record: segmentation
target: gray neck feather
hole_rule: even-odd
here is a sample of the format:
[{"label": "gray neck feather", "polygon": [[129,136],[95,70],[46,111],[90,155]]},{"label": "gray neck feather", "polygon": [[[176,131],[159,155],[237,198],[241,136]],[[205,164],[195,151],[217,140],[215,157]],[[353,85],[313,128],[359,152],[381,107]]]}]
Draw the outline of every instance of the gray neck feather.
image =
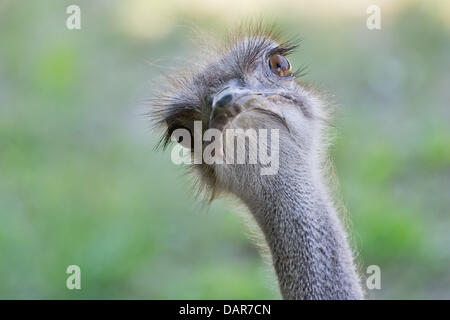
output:
[{"label": "gray neck feather", "polygon": [[363,294],[353,261],[352,253],[349,247],[344,230],[340,222],[336,211],[328,198],[326,190],[319,180],[311,175],[311,171],[298,169],[290,169],[288,174],[284,172],[279,172],[278,178],[270,180],[269,184],[263,184],[257,193],[243,199],[253,214],[263,232],[270,249],[282,296],[285,299],[363,299]]}]

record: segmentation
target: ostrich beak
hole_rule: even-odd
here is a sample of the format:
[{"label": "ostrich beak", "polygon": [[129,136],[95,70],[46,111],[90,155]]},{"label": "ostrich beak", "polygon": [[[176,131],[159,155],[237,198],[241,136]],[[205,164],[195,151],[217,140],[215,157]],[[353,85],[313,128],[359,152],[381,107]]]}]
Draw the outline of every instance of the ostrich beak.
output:
[{"label": "ostrich beak", "polygon": [[244,101],[248,101],[251,97],[254,97],[264,95],[260,92],[254,92],[247,90],[238,89],[230,88],[226,88],[215,95],[213,99],[212,107],[209,124],[209,127],[212,128],[222,129],[227,122],[233,119],[233,118],[244,110],[248,108],[248,103],[244,103]]}]

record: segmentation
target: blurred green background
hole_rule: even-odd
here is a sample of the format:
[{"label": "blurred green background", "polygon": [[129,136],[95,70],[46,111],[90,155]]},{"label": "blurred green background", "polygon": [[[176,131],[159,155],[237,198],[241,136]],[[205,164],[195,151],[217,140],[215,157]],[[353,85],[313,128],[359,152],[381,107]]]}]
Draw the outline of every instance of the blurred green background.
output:
[{"label": "blurred green background", "polygon": [[[151,132],[138,102],[152,93],[152,83],[196,52],[196,47],[191,40],[199,29],[221,38],[244,18],[265,17],[287,33],[303,38],[302,48],[290,58],[293,65],[307,64],[309,73],[302,79],[326,91],[337,108],[335,144],[332,148],[340,184],[340,192],[352,223],[354,245],[358,248],[361,273],[371,264],[380,265],[382,274],[381,290],[368,291],[369,298],[450,298],[450,3],[443,1],[236,1],[0,1],[0,298],[149,298],[162,299],[279,298],[272,271],[262,260],[250,240],[235,207],[220,200],[205,209],[192,196],[189,178],[183,176],[183,169],[171,163],[169,152],[155,152],[156,135]],[[371,31],[366,28],[366,8],[371,4],[380,5],[383,29]],[[72,264],[81,266],[82,289],[70,291],[66,288],[66,267]],[[66,9],[72,3],[81,7],[81,30],[68,30]]]}]

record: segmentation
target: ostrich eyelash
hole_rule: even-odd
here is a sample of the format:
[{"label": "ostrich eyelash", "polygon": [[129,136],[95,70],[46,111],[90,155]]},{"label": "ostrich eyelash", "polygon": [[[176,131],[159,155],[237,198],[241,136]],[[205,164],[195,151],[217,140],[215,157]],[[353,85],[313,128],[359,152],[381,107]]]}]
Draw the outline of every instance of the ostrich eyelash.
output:
[{"label": "ostrich eyelash", "polygon": [[292,74],[295,78],[298,78],[306,76],[309,72],[308,66],[306,65],[301,65],[300,67],[295,70]]},{"label": "ostrich eyelash", "polygon": [[299,47],[299,44],[281,44],[274,48],[269,51],[267,55],[270,56],[274,54],[278,54],[283,56],[287,56],[292,53],[295,49]]}]

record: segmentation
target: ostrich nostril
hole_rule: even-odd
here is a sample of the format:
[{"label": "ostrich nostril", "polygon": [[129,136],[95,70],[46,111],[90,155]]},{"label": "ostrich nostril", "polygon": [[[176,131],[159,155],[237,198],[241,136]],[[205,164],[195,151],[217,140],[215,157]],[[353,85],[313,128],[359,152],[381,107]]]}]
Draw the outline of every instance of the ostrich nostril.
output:
[{"label": "ostrich nostril", "polygon": [[214,104],[214,109],[220,108],[224,108],[231,102],[233,98],[232,94],[228,93],[219,98]]},{"label": "ostrich nostril", "polygon": [[210,117],[210,127],[213,120],[218,121],[218,123],[222,123],[226,122],[228,117],[232,114],[232,111],[230,107],[234,99],[233,94],[228,92],[221,95],[216,96],[213,102],[212,107],[212,111]]}]

